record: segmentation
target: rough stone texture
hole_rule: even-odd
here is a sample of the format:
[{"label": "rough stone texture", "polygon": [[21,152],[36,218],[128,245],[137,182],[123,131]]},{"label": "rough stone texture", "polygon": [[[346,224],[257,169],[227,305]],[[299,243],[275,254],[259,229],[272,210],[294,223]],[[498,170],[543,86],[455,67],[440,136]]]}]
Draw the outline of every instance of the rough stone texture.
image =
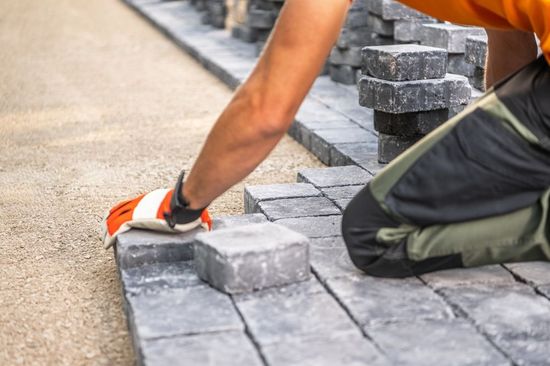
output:
[{"label": "rough stone texture", "polygon": [[267,218],[263,214],[256,213],[252,214],[248,214],[237,216],[229,216],[215,217],[213,218],[212,229],[215,230],[240,226],[267,222]]},{"label": "rough stone texture", "polygon": [[355,197],[359,191],[363,189],[366,185],[351,185],[353,186],[334,187],[321,189],[321,192],[329,199],[334,201],[344,199],[351,199]]},{"label": "rough stone texture", "polygon": [[393,37],[394,31],[394,21],[388,20],[384,20],[382,17],[372,13],[369,13],[367,17],[367,22],[368,26],[373,32],[382,36]]},{"label": "rough stone texture", "polygon": [[476,67],[466,62],[464,54],[449,54],[448,59],[448,66],[447,68],[449,73],[461,75],[469,77],[474,76],[475,71]]},{"label": "rough stone texture", "polygon": [[509,358],[513,360],[516,365],[527,366],[545,366],[549,364],[550,356],[550,349],[548,346],[549,342],[548,340],[540,341],[529,339],[523,340],[515,339],[510,341],[504,340],[499,341],[498,345]]},{"label": "rough stone texture", "polygon": [[374,111],[374,128],[380,133],[388,135],[407,136],[412,136],[425,135],[427,134],[449,119],[449,115],[450,113],[448,109],[441,109],[431,111],[412,113],[395,114],[378,111]]},{"label": "rough stone texture", "polygon": [[354,275],[360,275],[363,273],[355,267],[351,261],[344,242],[341,237],[334,237],[330,238],[322,238],[312,239],[310,243],[310,251],[311,263],[313,270],[320,280],[325,282],[329,279],[338,277]]},{"label": "rough stone texture", "polygon": [[320,196],[321,192],[312,185],[304,183],[290,183],[286,184],[259,185],[255,186],[245,186],[244,193],[244,199],[245,213],[258,212],[258,205],[260,202],[285,198],[299,198]]},{"label": "rough stone texture", "polygon": [[492,265],[475,268],[459,269],[453,269],[429,273],[421,276],[422,280],[426,282],[430,286],[437,289],[447,287],[479,285],[481,284],[486,285],[511,285],[515,282],[513,276],[505,269],[499,265]]},{"label": "rough stone texture", "polygon": [[119,267],[123,269],[149,264],[161,262],[175,262],[189,260],[193,258],[193,243],[195,236],[199,233],[204,232],[203,228],[198,228],[189,233],[177,234],[164,233],[133,229],[125,233],[118,235],[116,246],[116,257]]},{"label": "rough stone texture", "polygon": [[387,324],[380,326],[366,328],[367,332],[388,356],[394,365],[414,365],[437,366],[441,365],[456,366],[487,366],[510,365],[509,361],[500,353],[481,335],[476,330],[472,325],[463,320],[453,319],[454,320],[419,321],[413,320],[405,325],[401,324]]},{"label": "rough stone texture", "polygon": [[544,296],[548,298],[550,301],[550,285],[544,285],[546,286],[542,286],[538,287],[538,291]]},{"label": "rough stone texture", "polygon": [[330,63],[337,65],[347,65],[355,67],[360,67],[362,59],[361,52],[361,47],[352,47],[344,49],[336,47],[334,47],[331,52],[329,58]]},{"label": "rough stone texture", "polygon": [[316,156],[324,163],[331,166],[331,150],[335,144],[350,143],[369,142],[369,139],[373,144],[376,140],[376,137],[370,132],[362,128],[355,126],[354,128],[338,129],[322,129],[313,131],[310,137],[311,152]]},{"label": "rough stone texture", "polygon": [[355,333],[341,334],[334,335],[328,334],[321,339],[310,339],[306,341],[292,342],[283,342],[261,348],[270,366],[333,366],[337,365],[356,366],[374,366],[391,365],[387,359],[373,344],[363,337]]},{"label": "rough stone texture", "polygon": [[340,210],[328,199],[324,197],[306,197],[304,198],[294,198],[274,200],[260,202],[258,205],[259,210],[267,216],[270,221],[286,218],[290,218],[337,215],[340,214]]},{"label": "rough stone texture", "polygon": [[544,262],[540,261],[538,262],[510,263],[505,265],[509,270],[524,281],[534,286],[550,285],[550,262]]},{"label": "rough stone texture", "polygon": [[[257,342],[263,347],[285,341],[293,341],[297,342],[323,334],[335,335],[339,333],[346,334],[352,333],[359,334],[359,330],[335,300],[321,286],[318,290],[310,284],[304,283],[287,291],[271,291],[267,293],[260,292],[241,297],[236,297],[235,302],[247,325],[249,331]],[[269,309],[269,316],[266,316],[266,309]]]},{"label": "rough stone texture", "polygon": [[428,16],[402,4],[396,1],[392,0],[372,0],[367,3],[367,7],[370,12],[379,16],[385,20],[397,20],[401,19],[424,18]]},{"label": "rough stone texture", "polygon": [[218,333],[194,335],[190,336],[160,339],[143,342],[141,349],[142,358],[140,364],[151,366],[171,365],[172,366],[197,365],[258,366],[263,365],[258,353],[251,342],[243,332],[230,331]]},{"label": "rough stone texture", "polygon": [[244,327],[229,297],[207,286],[195,286],[185,288],[164,290],[156,292],[150,292],[126,296],[129,309],[128,319],[133,336],[142,341],[156,338],[177,336],[182,335],[233,330],[242,331]]},{"label": "rough stone texture", "polygon": [[402,322],[406,323],[413,319],[417,321],[423,319],[445,319],[453,317],[451,310],[441,298],[416,278],[411,278],[400,280],[376,278],[365,276],[355,276],[330,279],[326,282],[333,293],[334,292],[356,321],[362,325],[372,325],[390,322]]},{"label": "rough stone texture", "polygon": [[356,166],[345,166],[341,167],[337,167],[317,169],[305,169],[298,172],[298,181],[310,183],[319,188],[353,185],[364,185],[372,178],[371,174]]},{"label": "rough stone texture", "polygon": [[423,27],[420,38],[421,44],[445,49],[450,53],[465,53],[466,47],[466,39],[470,36],[482,36],[486,34],[483,28],[467,27],[446,23],[438,23],[436,24],[425,24]]},{"label": "rough stone texture", "polygon": [[297,121],[295,122],[300,138],[299,142],[305,147],[312,152],[312,136],[316,131],[331,130],[341,130],[354,129],[359,128],[357,124],[346,119],[336,121],[318,122],[305,122]]},{"label": "rough stone texture", "polygon": [[408,42],[412,43],[419,42],[421,38],[421,32],[423,24],[432,23],[437,23],[438,21],[432,18],[423,18],[421,19],[416,19],[396,20],[394,23],[394,34],[393,38],[399,42]]},{"label": "rough stone texture", "polygon": [[389,81],[367,76],[363,76],[359,81],[359,104],[363,106],[388,113],[401,113],[427,111],[431,110],[442,109],[463,104],[468,104],[471,96],[471,89],[467,78],[459,75],[447,74],[444,79],[435,79],[400,82]]},{"label": "rough stone texture", "polygon": [[379,135],[378,154],[378,161],[381,163],[389,163],[394,159],[413,145],[424,136],[419,135],[413,136],[404,136],[388,135],[380,133]]},{"label": "rough stone texture", "polygon": [[378,141],[367,143],[364,142],[358,143],[334,144],[331,148],[330,155],[330,165],[334,167],[353,165],[358,165],[367,170],[369,173],[374,175],[373,171],[363,167],[363,163],[370,165],[377,162]]},{"label": "rough stone texture", "polygon": [[479,67],[475,67],[474,71],[473,76],[469,77],[470,84],[471,84],[473,88],[478,90],[481,91],[485,91],[485,69]]},{"label": "rough stone texture", "polygon": [[285,219],[277,220],[276,223],[285,226],[310,238],[341,236],[341,216],[323,216],[321,217],[309,217]]},{"label": "rough stone texture", "polygon": [[465,58],[467,62],[477,67],[484,69],[486,64],[487,46],[487,36],[485,35],[483,36],[471,36],[467,37],[465,47]]},{"label": "rough stone texture", "polygon": [[282,226],[269,223],[225,229],[202,234],[197,236],[195,246],[195,266],[199,277],[221,291],[232,294],[246,292],[305,280],[309,278],[309,246],[307,238]]},{"label": "rough stone texture", "polygon": [[329,69],[329,73],[330,77],[333,81],[347,85],[355,85],[357,81],[357,68],[349,65],[330,65]]},{"label": "rough stone texture", "polygon": [[445,49],[410,44],[408,45],[374,46],[362,48],[362,68],[363,74],[367,74],[383,80],[400,81],[432,79],[444,78],[447,72],[447,53]]}]

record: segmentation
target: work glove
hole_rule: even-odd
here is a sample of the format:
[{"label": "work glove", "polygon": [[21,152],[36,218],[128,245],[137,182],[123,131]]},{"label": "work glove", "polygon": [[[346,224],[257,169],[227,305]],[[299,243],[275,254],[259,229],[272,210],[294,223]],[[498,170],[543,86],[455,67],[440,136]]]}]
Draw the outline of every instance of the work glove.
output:
[{"label": "work glove", "polygon": [[176,233],[181,232],[187,232],[201,226],[206,230],[211,230],[212,221],[206,208],[197,210],[188,209],[188,203],[182,195],[182,191],[184,172],[182,172],[174,189],[159,189],[119,203],[110,210],[103,221],[103,239],[106,250],[114,244],[118,235],[134,228]]}]

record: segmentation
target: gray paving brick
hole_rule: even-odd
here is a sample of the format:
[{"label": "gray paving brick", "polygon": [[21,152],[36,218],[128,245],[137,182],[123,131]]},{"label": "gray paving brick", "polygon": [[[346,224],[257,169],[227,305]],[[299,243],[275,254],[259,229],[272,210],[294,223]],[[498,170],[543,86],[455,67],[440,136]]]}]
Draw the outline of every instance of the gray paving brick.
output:
[{"label": "gray paving brick", "polygon": [[244,327],[229,297],[207,286],[193,286],[182,289],[173,289],[127,296],[127,300],[129,309],[128,316],[131,332],[139,339],[144,340],[182,335],[233,330],[243,331]]},{"label": "gray paving brick", "polygon": [[395,20],[402,19],[421,18],[426,17],[426,15],[415,10],[400,3],[396,1],[390,0],[372,0],[367,3],[367,7],[370,12],[380,16],[386,20]]},{"label": "gray paving brick", "polygon": [[261,9],[255,8],[251,8],[248,12],[247,22],[249,27],[259,29],[271,29],[274,25],[276,18],[277,14],[272,11]]},{"label": "gray paving brick", "polygon": [[324,104],[310,97],[307,97],[300,107],[295,119],[305,123],[308,122],[319,122],[340,121],[346,118],[342,114],[337,112],[334,110],[329,108]]},{"label": "gray paving brick", "polygon": [[213,218],[212,229],[215,230],[240,226],[251,224],[262,223],[267,222],[267,218],[263,214],[257,213],[252,214],[248,214],[236,216],[225,216],[217,217]]},{"label": "gray paving brick", "polygon": [[341,215],[338,216],[306,217],[276,220],[276,223],[285,226],[310,238],[341,236]]},{"label": "gray paving brick", "polygon": [[357,81],[357,68],[349,65],[339,65],[331,64],[329,67],[329,73],[330,77],[333,81],[347,85],[355,85]]},{"label": "gray paving brick", "polygon": [[201,227],[188,233],[178,234],[162,233],[136,229],[131,230],[118,236],[116,246],[116,256],[119,267],[123,269],[161,262],[177,262],[193,259],[193,242],[196,234],[205,231]]},{"label": "gray paving brick", "polygon": [[391,365],[386,357],[377,350],[373,344],[363,337],[355,333],[342,335],[338,334],[334,336],[330,334],[326,334],[318,339],[309,339],[305,341],[292,342],[283,342],[261,348],[269,364],[273,366],[332,366],[336,365],[357,366],[374,366]]},{"label": "gray paving brick", "polygon": [[294,198],[274,200],[260,202],[258,205],[259,210],[267,216],[270,221],[286,218],[310,217],[321,216],[340,215],[340,210],[330,200],[324,197],[306,197],[304,198]]},{"label": "gray paving brick", "polygon": [[485,68],[486,63],[487,45],[487,36],[485,35],[483,36],[471,36],[467,37],[465,47],[465,54],[466,62],[470,63],[477,67],[481,68]]},{"label": "gray paving brick", "polygon": [[486,34],[483,28],[467,27],[446,23],[439,23],[435,24],[424,24],[421,34],[421,43],[424,45],[447,49],[448,53],[464,53],[466,49],[466,39],[470,36],[482,36]]},{"label": "gray paving brick", "polygon": [[504,265],[517,276],[528,283],[535,286],[550,285],[550,262],[537,261],[536,262],[511,263]]},{"label": "gray paving brick", "polygon": [[141,358],[137,363],[141,365],[154,366],[160,366],[169,365],[173,366],[196,365],[216,365],[239,366],[245,365],[258,366],[263,365],[258,353],[252,343],[243,332],[231,331],[233,332],[225,332],[209,334],[201,334],[189,336],[144,341],[137,356]]},{"label": "gray paving brick", "polygon": [[[312,135],[315,131],[328,130],[339,130],[354,129],[358,128],[358,124],[351,121],[346,118],[341,120],[337,121],[317,122],[308,122],[304,123],[300,122],[297,122],[298,127],[300,130],[301,144],[309,150],[312,151]],[[345,118],[343,115],[342,118]]]},{"label": "gray paving brick", "polygon": [[329,279],[338,277],[363,274],[363,273],[354,266],[347,252],[343,239],[340,237],[335,237],[331,238],[323,238],[311,239],[310,248],[311,264],[315,273],[321,281],[325,282]]},{"label": "gray paving brick", "polygon": [[360,166],[374,176],[375,176],[385,168],[388,165],[379,163],[377,159],[374,159],[376,160],[365,162],[366,163],[361,163]]},{"label": "gray paving brick", "polygon": [[372,13],[369,13],[367,17],[367,23],[370,29],[375,33],[385,36],[389,37],[393,37],[394,31],[394,21],[388,20],[384,20],[382,17]]},{"label": "gray paving brick", "polygon": [[545,341],[550,342],[550,301],[537,294],[529,287],[524,285],[508,286],[479,286],[449,288],[440,290],[443,295],[462,310],[481,329],[498,344],[503,341],[532,339],[534,341]]},{"label": "gray paving brick", "polygon": [[447,108],[458,105],[464,104],[468,104],[471,96],[471,89],[467,78],[463,76],[451,74],[447,74],[444,79],[435,79],[400,82],[396,82],[384,80],[367,76],[363,76],[359,81],[359,104],[366,107],[389,113],[402,113],[426,111]]},{"label": "gray paving brick", "polygon": [[260,292],[241,297],[236,297],[235,302],[247,325],[249,331],[255,339],[262,347],[286,341],[302,342],[306,339],[325,334],[347,334],[351,333],[360,334],[360,331],[334,299],[321,287],[322,291],[312,291],[311,284],[303,283],[303,287],[294,286],[290,291],[275,291],[264,294]]},{"label": "gray paving brick", "polygon": [[469,81],[473,88],[483,91],[485,90],[485,71],[484,69],[476,66],[474,71],[473,76],[469,77]]},{"label": "gray paving brick", "polygon": [[434,288],[438,288],[464,286],[479,285],[479,284],[490,285],[512,285],[515,281],[512,275],[500,265],[491,265],[474,268],[469,268],[453,269],[429,273],[421,276],[422,280],[426,282],[430,286]]},{"label": "gray paving brick", "polygon": [[419,322],[412,319],[406,326],[399,324],[388,324],[381,326],[367,328],[367,332],[389,357],[394,365],[420,365],[476,366],[487,365],[485,366],[510,365],[509,361],[466,321],[457,319]]},{"label": "gray paving brick", "polygon": [[351,199],[339,199],[334,202],[339,209],[343,212],[347,207],[351,201]]},{"label": "gray paving brick", "polygon": [[389,163],[401,154],[412,146],[424,136],[419,135],[413,136],[404,136],[388,135],[380,133],[379,135],[378,154],[378,161],[381,163]]},{"label": "gray paving brick", "polygon": [[366,185],[351,185],[353,186],[334,187],[321,189],[321,193],[331,200],[351,199],[355,197],[359,191],[363,189]]},{"label": "gray paving brick", "polygon": [[[378,160],[377,154],[378,148],[378,141],[366,143],[364,142],[358,143],[335,144],[331,147],[330,156],[330,165],[334,167],[341,166],[366,164],[372,162],[377,162]],[[369,170],[371,174],[373,173]]]},{"label": "gray paving brick", "polygon": [[423,135],[427,134],[449,119],[449,109],[441,109],[432,111],[397,114],[375,111],[374,116],[374,128],[380,133],[388,135],[413,136]]},{"label": "gray paving brick", "polygon": [[438,21],[432,18],[421,18],[423,19],[418,19],[396,20],[394,23],[394,33],[393,37],[396,41],[401,42],[419,42],[421,38],[420,32],[421,32],[423,24],[432,23],[437,23]]},{"label": "gray paving brick", "polygon": [[403,322],[408,323],[412,319],[418,320],[423,319],[444,319],[453,317],[451,310],[441,298],[416,278],[412,278],[401,280],[376,278],[365,276],[360,276],[333,278],[327,281],[328,286],[343,304],[358,323],[364,325],[371,325],[390,322]]},{"label": "gray paving brick", "polygon": [[342,166],[343,167],[320,168],[322,169],[313,168],[300,170],[298,174],[298,182],[304,182],[313,184],[315,187],[322,188],[352,185],[365,185],[372,177],[368,172],[356,166]]},{"label": "gray paving brick", "polygon": [[343,48],[334,47],[331,51],[329,58],[330,64],[341,65],[347,65],[355,67],[361,67],[361,47],[353,47],[342,49]]},{"label": "gray paving brick", "polygon": [[550,356],[550,347],[548,347],[549,342],[547,340],[541,341],[530,339],[523,340],[516,339],[507,341],[503,340],[498,343],[498,345],[509,358],[513,360],[516,365],[527,366],[545,366],[549,364]]},{"label": "gray paving brick", "polygon": [[376,46],[362,48],[362,54],[363,75],[364,73],[383,80],[402,81],[444,78],[447,72],[447,53],[445,49],[436,48],[411,44],[404,45]]},{"label": "gray paving brick", "polygon": [[348,143],[369,142],[374,142],[376,138],[372,133],[360,127],[353,127],[355,128],[337,129],[324,129],[312,131],[310,138],[311,148],[311,152],[321,160],[324,164],[331,165],[331,157],[330,152],[334,144]]},{"label": "gray paving brick", "polygon": [[549,299],[550,299],[550,285],[546,285],[538,287],[538,291],[543,295]]},{"label": "gray paving brick", "polygon": [[469,77],[473,76],[475,71],[475,66],[466,62],[464,54],[449,54],[448,59],[448,65],[447,69],[449,73],[461,75]]},{"label": "gray paving brick", "polygon": [[192,260],[183,262],[161,263],[153,264],[130,268],[121,271],[120,275],[125,293],[133,295],[148,292],[153,292],[166,289],[184,288],[194,286],[207,285],[199,279],[194,268]]},{"label": "gray paving brick", "polygon": [[267,185],[245,186],[244,193],[244,197],[245,213],[259,212],[258,204],[263,201],[276,200],[286,198],[295,198],[316,197],[321,196],[321,192],[312,185],[305,183],[292,183],[288,184],[277,184]]},{"label": "gray paving brick", "polygon": [[281,226],[270,223],[265,223],[220,230],[198,235],[195,244],[195,266],[199,277],[221,291],[228,293],[240,293],[307,280],[310,274],[309,259],[309,243],[306,237]]},{"label": "gray paving brick", "polygon": [[[367,44],[371,44],[376,41],[377,36],[373,36],[372,30],[367,26],[357,27],[352,29],[344,27],[342,30],[336,43],[336,46],[340,48],[359,47],[364,46]],[[366,17],[363,13],[362,17],[366,22]]]}]

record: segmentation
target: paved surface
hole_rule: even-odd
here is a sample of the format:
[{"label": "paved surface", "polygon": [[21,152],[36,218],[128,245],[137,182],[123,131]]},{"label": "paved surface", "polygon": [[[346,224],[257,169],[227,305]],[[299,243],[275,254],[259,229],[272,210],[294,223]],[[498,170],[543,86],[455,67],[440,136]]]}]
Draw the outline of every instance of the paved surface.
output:
[{"label": "paved surface", "polygon": [[[105,210],[119,200],[153,189],[173,184],[180,168],[190,166],[210,127],[231,96],[230,90],[188,56],[184,54],[128,7],[115,0],[0,1],[0,231],[0,365],[87,365],[94,364],[129,365],[135,362],[123,310],[120,283],[111,251],[104,251],[99,239],[99,222]],[[249,183],[293,182],[298,168],[322,165],[290,138],[286,138],[268,161],[249,179]],[[243,212],[242,184],[217,201],[213,208],[215,215]]]},{"label": "paved surface", "polygon": [[[216,291],[198,279],[191,261],[192,239],[188,236],[170,237],[136,232],[123,235],[117,255],[134,344],[143,363],[148,365],[185,363],[202,364],[210,362],[227,364],[278,365],[550,365],[550,263],[527,263],[489,266],[475,269],[443,271],[405,280],[377,279],[362,275],[350,264],[340,233],[341,210],[349,200],[381,167],[375,163],[372,145],[376,146],[376,134],[372,127],[372,112],[357,106],[357,93],[352,89],[320,77],[299,114],[292,134],[317,155],[328,157],[328,162],[339,167],[301,170],[295,184],[248,187],[245,194],[245,210],[255,215],[219,219],[218,226],[233,225],[269,220],[284,225],[309,237],[313,277],[308,281],[288,286],[241,295],[229,296]],[[138,9],[227,84],[235,86],[245,77],[254,62],[253,49],[228,37],[227,33],[199,25],[197,14],[185,1],[161,3],[136,1]],[[356,133],[362,133],[362,142],[343,140],[337,131],[345,123]],[[334,124],[334,134],[316,132],[321,123]]]}]

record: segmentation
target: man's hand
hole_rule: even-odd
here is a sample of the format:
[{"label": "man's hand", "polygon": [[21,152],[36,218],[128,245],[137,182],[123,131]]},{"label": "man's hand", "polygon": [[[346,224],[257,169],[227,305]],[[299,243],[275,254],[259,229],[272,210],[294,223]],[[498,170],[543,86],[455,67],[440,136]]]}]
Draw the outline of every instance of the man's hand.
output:
[{"label": "man's hand", "polygon": [[157,231],[170,232],[185,232],[190,231],[202,225],[205,229],[210,230],[211,226],[211,221],[207,209],[194,210],[188,209],[185,200],[180,196],[173,194],[181,188],[183,174],[182,174],[175,189],[159,189],[119,203],[110,210],[103,222],[103,239],[106,249],[114,244],[118,235],[133,228],[137,228]]}]

